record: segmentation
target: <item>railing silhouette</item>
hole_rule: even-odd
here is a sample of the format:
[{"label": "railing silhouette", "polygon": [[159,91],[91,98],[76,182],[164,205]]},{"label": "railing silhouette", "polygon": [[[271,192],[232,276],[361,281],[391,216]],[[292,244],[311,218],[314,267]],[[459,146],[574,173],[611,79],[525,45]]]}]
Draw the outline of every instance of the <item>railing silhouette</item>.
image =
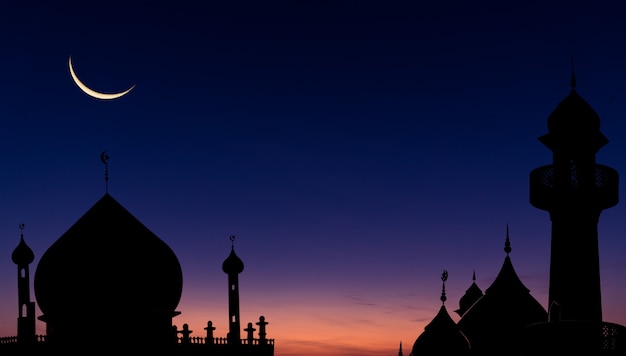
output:
[{"label": "railing silhouette", "polygon": [[[177,337],[177,344],[189,344],[212,345],[228,345],[228,339],[224,337],[215,338],[209,339],[205,337],[196,337]],[[274,345],[274,339],[249,339],[241,339],[241,345]],[[10,336],[8,337],[0,337],[0,345],[7,344],[18,344],[18,336]],[[34,335],[35,339],[34,339],[36,343],[42,343],[46,342],[46,335]]]},{"label": "railing silhouette", "polygon": [[581,187],[579,174],[574,166],[570,167],[570,171],[560,178],[560,182],[558,182],[555,173],[554,165],[544,165],[533,170],[530,174],[530,200],[532,205],[540,209],[548,210],[554,207],[556,203],[562,200],[562,194],[570,195],[577,192],[582,188],[584,190],[589,189],[588,199],[604,209],[613,206],[617,204],[619,175],[613,168],[600,164],[596,164],[593,168],[593,175],[592,180],[585,187]]},{"label": "railing silhouette", "polygon": [[[211,339],[204,337],[197,336],[199,337],[177,337],[177,344],[193,344],[216,345],[228,345],[228,339],[224,337],[214,338]],[[274,345],[274,339],[259,339],[257,338],[253,339],[249,339],[240,339],[242,345]]]},{"label": "railing silhouette", "polygon": [[[18,336],[11,336],[7,337],[0,337],[0,344],[17,344],[18,342]],[[46,335],[34,335],[34,341],[37,343],[42,343],[46,341]]]},{"label": "railing silhouette", "polygon": [[548,355],[582,354],[600,356],[626,355],[626,327],[615,323],[595,321],[577,321],[561,321],[540,323],[529,325],[526,331],[526,343],[527,351],[524,355]]}]

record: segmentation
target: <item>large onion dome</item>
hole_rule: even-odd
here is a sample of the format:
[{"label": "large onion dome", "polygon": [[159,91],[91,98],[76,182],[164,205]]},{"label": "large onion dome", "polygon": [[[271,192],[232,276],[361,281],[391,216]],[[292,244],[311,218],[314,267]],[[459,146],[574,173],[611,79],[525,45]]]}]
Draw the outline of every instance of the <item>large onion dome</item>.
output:
[{"label": "large onion dome", "polygon": [[182,269],[176,256],[169,246],[146,227],[113,198],[106,194],[56,241],[43,254],[37,267],[34,280],[35,296],[48,327],[50,340],[76,338],[83,332],[92,336],[106,338],[115,335],[118,340],[122,320],[136,331],[134,335],[140,337],[161,338],[171,331],[171,322],[182,293]]}]

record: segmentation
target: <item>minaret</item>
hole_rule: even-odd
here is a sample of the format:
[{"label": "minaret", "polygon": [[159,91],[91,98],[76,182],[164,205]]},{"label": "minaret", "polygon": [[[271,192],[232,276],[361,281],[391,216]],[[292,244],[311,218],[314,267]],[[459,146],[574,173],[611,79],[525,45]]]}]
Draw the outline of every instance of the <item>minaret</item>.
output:
[{"label": "minaret", "polygon": [[567,97],[559,103],[547,120],[549,132],[538,139],[553,152],[553,163],[533,170],[530,174],[530,203],[536,208],[548,211],[552,223],[551,240],[549,299],[550,320],[578,320],[601,321],[602,317],[597,225],[602,210],[616,205],[618,201],[618,174],[614,169],[595,163],[595,154],[609,141],[600,131],[600,120],[598,115],[576,91],[576,82],[572,68],[571,91]]},{"label": "minaret", "polygon": [[20,236],[20,241],[18,245],[12,253],[12,261],[17,265],[18,275],[18,296],[19,312],[18,321],[18,343],[31,343],[35,342],[35,303],[30,300],[30,293],[29,264],[33,262],[34,258],[34,253],[27,245],[24,240],[23,234],[24,224],[20,224],[19,227],[21,231]]},{"label": "minaret", "polygon": [[240,331],[239,295],[238,274],[242,272],[244,268],[244,265],[242,261],[234,252],[234,242],[235,236],[230,236],[231,244],[231,250],[230,254],[223,263],[222,268],[223,271],[228,274],[228,283],[229,287],[228,291],[229,309],[229,322],[228,345],[236,345],[241,344]]}]

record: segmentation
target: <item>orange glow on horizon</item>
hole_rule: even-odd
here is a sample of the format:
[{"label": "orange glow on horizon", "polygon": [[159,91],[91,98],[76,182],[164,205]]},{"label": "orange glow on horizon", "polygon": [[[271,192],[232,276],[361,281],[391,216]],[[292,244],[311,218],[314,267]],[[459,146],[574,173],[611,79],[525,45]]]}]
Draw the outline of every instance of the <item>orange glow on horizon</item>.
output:
[{"label": "orange glow on horizon", "polygon": [[[313,354],[319,356],[381,356],[396,355],[401,341],[404,355],[408,355],[416,338],[423,332],[424,328],[437,313],[440,305],[437,300],[420,301],[411,296],[410,302],[394,300],[386,301],[375,299],[376,303],[360,302],[344,297],[327,297],[323,294],[307,298],[291,295],[282,300],[277,296],[271,300],[256,299],[246,295],[242,296],[241,313],[241,328],[245,328],[248,322],[256,323],[260,315],[264,315],[268,322],[267,337],[275,340],[275,356],[299,356],[305,354]],[[188,323],[194,337],[206,337],[205,326],[210,319],[216,328],[214,337],[225,337],[228,330],[227,300],[223,296],[218,303],[201,303],[183,298],[178,309],[182,313],[174,318],[172,322],[180,327],[184,323]],[[1,336],[12,336],[17,334],[17,323],[3,325]],[[458,321],[458,316],[453,311],[456,305],[453,300],[445,305],[453,320]],[[602,318],[606,321],[622,324],[620,315],[607,314]],[[45,334],[45,323],[37,320],[37,334]],[[8,313],[0,315],[4,320],[15,319],[16,314]],[[540,301],[546,299],[543,294],[535,295]],[[420,308],[425,305],[430,308]]]}]

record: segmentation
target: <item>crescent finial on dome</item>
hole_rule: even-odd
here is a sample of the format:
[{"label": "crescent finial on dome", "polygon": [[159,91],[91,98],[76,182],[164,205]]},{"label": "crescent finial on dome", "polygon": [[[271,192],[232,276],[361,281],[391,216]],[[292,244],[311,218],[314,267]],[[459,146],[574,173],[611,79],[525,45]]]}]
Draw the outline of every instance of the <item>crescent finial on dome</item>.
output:
[{"label": "crescent finial on dome", "polygon": [[442,302],[442,304],[445,304],[445,302],[447,299],[445,291],[445,283],[448,277],[448,273],[447,270],[444,269],[442,275],[441,274],[442,286],[442,291],[440,299]]},{"label": "crescent finial on dome", "polygon": [[108,155],[106,150],[101,152],[100,157],[101,162],[105,165],[105,191],[108,195],[108,184],[109,176],[108,169],[109,155]]}]

